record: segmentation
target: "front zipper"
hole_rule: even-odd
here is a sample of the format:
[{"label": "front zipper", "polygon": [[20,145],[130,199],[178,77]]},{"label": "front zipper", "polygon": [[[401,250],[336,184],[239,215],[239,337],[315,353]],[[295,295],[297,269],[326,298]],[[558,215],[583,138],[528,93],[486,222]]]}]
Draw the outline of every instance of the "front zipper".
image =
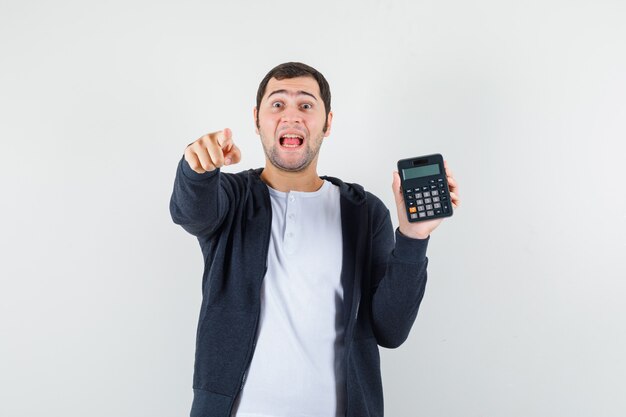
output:
[{"label": "front zipper", "polygon": [[[353,337],[354,331],[358,317],[362,292],[360,285],[363,271],[355,268],[354,274],[353,303],[356,301],[355,314],[349,316],[348,328],[346,330],[346,336],[350,336],[345,345],[346,352],[345,357],[345,366],[346,372],[345,376],[346,386],[346,396],[345,400],[346,404],[345,416],[350,417],[350,401],[348,389],[348,371],[351,348],[354,336]],[[369,235],[369,220],[367,204],[364,210],[364,216],[362,220],[362,226],[361,230],[367,230]],[[357,245],[356,249],[357,257],[359,253],[364,252],[364,257],[366,260],[369,256],[367,248],[363,248]],[[363,264],[359,267],[363,268]],[[349,323],[351,319],[353,323]]]},{"label": "front zipper", "polygon": [[271,233],[272,218],[271,203],[267,187],[264,183],[264,194],[266,199],[266,203],[270,210],[270,214],[268,223],[267,236],[264,252],[266,257],[264,270],[260,281],[259,290],[259,306],[255,320],[254,332],[251,345],[248,351],[246,359],[246,366],[241,379],[240,387],[238,391],[231,402],[230,408],[228,414],[229,417],[231,416],[234,405],[238,397],[240,396],[246,381],[256,344],[259,320],[261,311],[260,296],[261,287],[268,268],[267,255],[269,248]]},{"label": "front zipper", "polygon": [[[256,347],[256,343],[260,313],[261,306],[259,302],[259,309],[258,309],[255,321],[255,326],[253,339],[252,348],[248,352],[247,358],[247,363],[241,382],[239,391],[243,390],[247,377],[252,359],[252,357]],[[267,271],[267,263],[266,263],[263,275],[261,279],[261,285]]]},{"label": "front zipper", "polygon": [[345,376],[346,386],[346,395],[345,399],[346,405],[346,412],[345,417],[349,416],[349,410],[350,406],[349,395],[347,388],[348,380],[348,371],[351,347],[353,340],[354,327],[356,326],[356,322],[358,315],[360,304],[361,291],[358,291],[356,283],[353,292],[353,299],[356,297],[357,303],[354,316],[350,315],[349,321],[346,327],[346,335],[347,339],[344,347],[345,349],[345,354],[344,358],[345,362],[345,368],[346,372]]}]

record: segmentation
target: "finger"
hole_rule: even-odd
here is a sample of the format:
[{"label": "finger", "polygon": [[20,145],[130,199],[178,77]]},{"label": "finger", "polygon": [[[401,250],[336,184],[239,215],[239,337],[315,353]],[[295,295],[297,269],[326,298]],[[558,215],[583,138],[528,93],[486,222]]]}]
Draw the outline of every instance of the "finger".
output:
[{"label": "finger", "polygon": [[215,133],[215,137],[219,145],[223,150],[228,151],[232,145],[232,133],[231,129],[227,128],[223,130]]},{"label": "finger", "polygon": [[447,176],[453,176],[452,172],[447,161],[448,160],[444,160],[444,167]]},{"label": "finger", "polygon": [[192,170],[200,174],[207,172],[203,168],[202,164],[197,155],[190,147],[185,149],[184,155],[185,159],[188,163]]},{"label": "finger", "polygon": [[396,201],[396,203],[403,203],[404,199],[403,194],[401,190],[401,183],[399,175],[397,171],[393,171],[393,181],[392,186],[394,197]]},{"label": "finger", "polygon": [[401,189],[401,182],[399,174],[396,170],[393,173],[393,178],[392,189],[397,208],[398,220],[402,223],[407,221],[407,216],[406,212],[404,208],[404,195]]},{"label": "finger", "polygon": [[450,197],[454,208],[456,208],[460,206],[460,199],[456,193],[452,192],[450,192]]},{"label": "finger", "polygon": [[206,149],[210,157],[211,161],[216,168],[218,168],[224,165],[224,154],[222,149],[218,144],[217,140],[210,140],[205,142]]},{"label": "finger", "polygon": [[201,144],[197,144],[197,146],[193,146],[191,149],[195,154],[199,160],[202,167],[205,171],[213,171],[216,167],[212,161],[210,156],[207,150]]},{"label": "finger", "polygon": [[239,149],[236,145],[232,144],[232,145],[229,151],[224,154],[225,160],[224,159],[225,165],[235,164],[241,161],[241,153]]},{"label": "finger", "polygon": [[456,181],[452,176],[448,176],[447,179],[450,189],[451,190],[456,190],[457,186],[457,182]]}]

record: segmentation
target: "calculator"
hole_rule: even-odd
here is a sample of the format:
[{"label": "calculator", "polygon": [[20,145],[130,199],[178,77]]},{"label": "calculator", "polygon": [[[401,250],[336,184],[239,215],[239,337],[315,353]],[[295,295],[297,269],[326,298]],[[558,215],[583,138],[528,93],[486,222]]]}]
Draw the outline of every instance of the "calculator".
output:
[{"label": "calculator", "polygon": [[398,171],[400,175],[407,215],[409,222],[415,222],[452,216],[453,212],[449,189],[442,155],[437,154],[398,160]]}]

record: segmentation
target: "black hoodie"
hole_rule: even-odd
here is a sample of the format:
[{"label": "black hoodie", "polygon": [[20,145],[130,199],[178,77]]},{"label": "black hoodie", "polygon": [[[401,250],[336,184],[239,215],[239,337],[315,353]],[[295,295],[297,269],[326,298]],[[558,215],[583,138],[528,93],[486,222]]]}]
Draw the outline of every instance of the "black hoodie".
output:
[{"label": "black hoodie", "polygon": [[[253,355],[260,312],[260,296],[261,284],[266,272],[272,213],[268,188],[259,176],[263,169],[249,170],[234,174],[223,173],[218,169],[200,175],[194,171],[182,157],[178,166],[170,206],[173,221],[198,238],[205,262],[202,286],[202,302],[197,332],[191,417],[229,417],[235,400],[243,387],[247,370]],[[406,339],[416,317],[424,292],[427,274],[426,250],[429,239],[410,239],[396,230],[395,239],[388,210],[380,200],[357,184],[350,184],[333,177],[320,177],[339,186],[343,243],[343,259],[341,275],[344,297],[346,396],[346,417],[383,417],[383,397],[378,346],[393,348],[400,346]]]}]

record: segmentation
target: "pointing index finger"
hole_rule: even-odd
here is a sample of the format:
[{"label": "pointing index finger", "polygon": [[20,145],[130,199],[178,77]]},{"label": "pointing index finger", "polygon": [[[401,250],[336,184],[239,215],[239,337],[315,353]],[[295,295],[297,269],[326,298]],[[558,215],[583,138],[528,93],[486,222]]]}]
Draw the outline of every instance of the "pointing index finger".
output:
[{"label": "pointing index finger", "polygon": [[221,147],[226,150],[229,150],[232,145],[232,132],[229,128],[225,128],[224,130],[217,132],[216,138],[219,145]]}]

